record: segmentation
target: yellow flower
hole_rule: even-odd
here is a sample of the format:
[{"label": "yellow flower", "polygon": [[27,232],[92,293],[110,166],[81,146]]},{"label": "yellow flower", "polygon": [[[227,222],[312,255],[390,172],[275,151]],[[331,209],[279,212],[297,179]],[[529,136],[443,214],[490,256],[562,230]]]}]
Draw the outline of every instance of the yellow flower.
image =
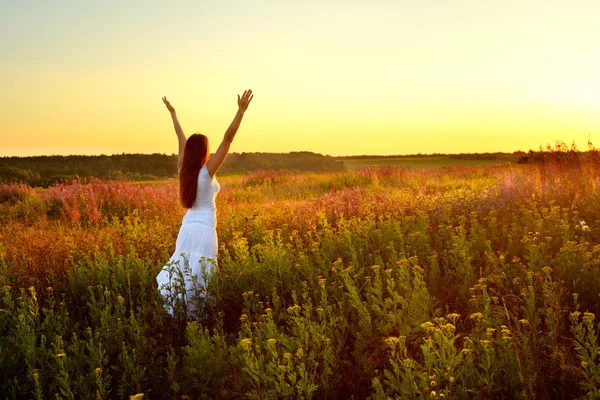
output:
[{"label": "yellow flower", "polygon": [[125,299],[120,295],[119,296],[118,294],[117,299],[120,303],[124,303]]},{"label": "yellow flower", "polygon": [[430,329],[435,327],[435,326],[432,322],[428,321],[424,323],[420,326],[425,329]]},{"label": "yellow flower", "polygon": [[296,354],[299,358],[303,357],[303,350],[301,347],[297,349]]},{"label": "yellow flower", "polygon": [[263,311],[268,314],[272,312],[271,308],[267,308]]},{"label": "yellow flower", "polygon": [[455,320],[459,318],[460,318],[461,315],[457,313],[452,313],[447,315],[447,318],[451,320]]},{"label": "yellow flower", "polygon": [[267,343],[270,345],[275,345],[277,342],[277,340],[273,338],[271,338],[267,340]]},{"label": "yellow flower", "polygon": [[316,308],[317,313],[318,312],[320,312],[324,311],[323,308],[320,307]]},{"label": "yellow flower", "polygon": [[143,393],[137,393],[137,394],[130,396],[129,397],[130,400],[135,400],[142,399],[144,395]]},{"label": "yellow flower", "polygon": [[529,325],[529,321],[526,319],[520,319],[519,322],[523,325]]},{"label": "yellow flower", "polygon": [[243,349],[247,351],[250,351],[252,342],[252,339],[248,338],[243,338],[245,339],[241,339],[240,342],[239,342]]},{"label": "yellow flower", "polygon": [[417,265],[416,264],[413,268],[413,273],[416,274],[424,274],[425,270],[421,267]]},{"label": "yellow flower", "polygon": [[484,344],[488,344],[491,342],[488,340],[482,339],[484,340],[480,340],[480,343],[486,345]]},{"label": "yellow flower", "polygon": [[398,337],[389,337],[384,340],[384,341],[387,345],[392,346],[399,342],[400,341]]},{"label": "yellow flower", "polygon": [[471,319],[484,319],[484,315],[480,312],[475,312],[477,313],[473,313],[468,317]]},{"label": "yellow flower", "polygon": [[248,318],[247,314],[242,314],[239,319],[240,319],[241,322],[245,322]]},{"label": "yellow flower", "polygon": [[66,357],[66,354],[64,353],[59,353],[55,356],[58,358],[61,358]]},{"label": "yellow flower", "polygon": [[581,365],[583,368],[587,368],[588,364],[587,362],[583,361],[582,360]]},{"label": "yellow flower", "polygon": [[95,373],[98,375],[102,373],[102,369],[98,367],[98,368],[95,369]]},{"label": "yellow flower", "polygon": [[283,354],[283,358],[289,360],[291,360],[292,356],[291,353],[287,352]]},{"label": "yellow flower", "polygon": [[548,266],[544,266],[546,267],[541,268],[541,271],[548,275],[550,275],[552,271],[552,268]]},{"label": "yellow flower", "polygon": [[380,269],[380,265],[374,265],[370,267],[371,269],[375,271],[379,271]]},{"label": "yellow flower", "polygon": [[297,311],[298,311],[302,308],[298,305],[293,305],[295,306],[291,306],[287,308],[287,312],[292,313],[290,312]]}]

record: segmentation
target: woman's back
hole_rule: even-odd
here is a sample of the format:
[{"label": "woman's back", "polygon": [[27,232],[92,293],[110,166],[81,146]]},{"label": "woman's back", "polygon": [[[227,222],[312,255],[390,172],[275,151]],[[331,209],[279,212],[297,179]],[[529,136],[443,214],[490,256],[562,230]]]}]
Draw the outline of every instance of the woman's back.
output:
[{"label": "woman's back", "polygon": [[216,204],[215,200],[220,188],[220,186],[215,177],[211,178],[205,165],[199,170],[197,192],[195,201],[192,207],[188,210],[188,214],[191,210],[192,212],[203,211],[209,211],[216,214]]}]

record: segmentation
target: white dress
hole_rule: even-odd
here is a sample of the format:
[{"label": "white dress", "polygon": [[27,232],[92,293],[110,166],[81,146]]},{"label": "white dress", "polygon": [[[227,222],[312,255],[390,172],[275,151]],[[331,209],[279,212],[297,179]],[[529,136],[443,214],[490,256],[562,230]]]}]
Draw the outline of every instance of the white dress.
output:
[{"label": "white dress", "polygon": [[[173,302],[175,295],[186,303],[188,311],[194,311],[196,307],[191,297],[200,289],[200,294],[205,284],[202,275],[203,265],[208,275],[213,272],[217,264],[218,241],[216,231],[216,205],[215,200],[220,187],[215,177],[211,178],[205,164],[199,172],[196,199],[192,207],[188,209],[183,218],[181,227],[178,234],[175,251],[168,262],[157,276],[158,288],[167,301],[167,311],[172,314],[172,309],[169,303]],[[185,295],[182,294],[181,276],[176,270],[182,271],[185,282]],[[192,277],[197,280],[195,285]]]}]

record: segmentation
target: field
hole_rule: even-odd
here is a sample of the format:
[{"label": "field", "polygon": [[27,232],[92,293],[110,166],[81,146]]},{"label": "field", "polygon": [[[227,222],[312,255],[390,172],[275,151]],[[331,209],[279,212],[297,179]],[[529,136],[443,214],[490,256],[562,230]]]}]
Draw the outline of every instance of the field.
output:
[{"label": "field", "polygon": [[339,158],[350,171],[355,171],[362,168],[371,167],[384,166],[389,165],[401,168],[413,168],[417,169],[466,166],[492,166],[500,163],[517,162],[517,156],[503,155],[502,159],[453,158],[449,156],[403,157],[385,157],[351,158]]},{"label": "field", "polygon": [[589,158],[559,157],[534,165],[461,166],[421,169],[381,166],[347,172],[298,175],[266,172],[219,178],[222,190],[218,197],[219,269],[207,275],[207,285],[187,294],[198,302],[198,313],[189,316],[182,302],[171,301],[177,316],[167,316],[154,279],[171,254],[184,211],[177,204],[177,181],[145,183],[100,180],[72,181],[41,189],[22,184],[0,184],[0,399],[209,398],[279,399],[284,398],[356,399],[421,398],[447,399],[504,398],[597,398],[600,394],[600,354],[596,316],[600,310],[600,161],[594,152]]}]

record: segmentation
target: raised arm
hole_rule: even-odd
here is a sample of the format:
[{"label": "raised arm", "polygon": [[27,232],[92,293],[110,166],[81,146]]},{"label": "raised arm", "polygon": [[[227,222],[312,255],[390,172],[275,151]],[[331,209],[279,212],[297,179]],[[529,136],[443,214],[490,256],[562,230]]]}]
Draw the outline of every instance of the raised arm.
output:
[{"label": "raised arm", "polygon": [[237,132],[241,122],[250,102],[253,98],[252,90],[246,90],[241,98],[238,94],[238,110],[233,120],[225,133],[223,140],[213,156],[206,163],[208,174],[213,177],[219,169],[225,160],[230,148],[230,146]]},{"label": "raised arm", "polygon": [[165,104],[171,115],[176,133],[178,140],[179,145],[178,158],[177,166],[178,170],[180,169],[183,161],[183,157],[185,146],[187,140],[185,136],[177,118],[176,112],[174,108],[166,98],[166,97],[161,98]]}]

